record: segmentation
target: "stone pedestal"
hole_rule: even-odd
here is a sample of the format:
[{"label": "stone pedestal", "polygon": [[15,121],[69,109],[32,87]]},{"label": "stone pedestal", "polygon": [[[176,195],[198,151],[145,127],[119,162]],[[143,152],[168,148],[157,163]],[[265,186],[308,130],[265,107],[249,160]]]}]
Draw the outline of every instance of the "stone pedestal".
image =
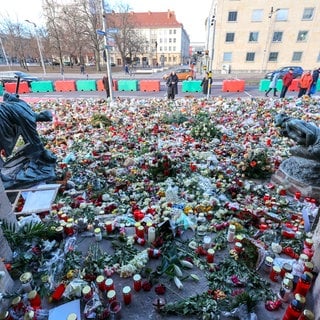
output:
[{"label": "stone pedestal", "polygon": [[[0,219],[9,223],[13,224],[17,224],[17,220],[15,214],[13,213],[12,206],[8,198],[2,183],[2,181],[0,178]],[[14,283],[11,277],[4,266],[3,262],[0,262],[0,271],[2,271],[6,274],[0,280],[0,292],[9,292],[12,290]],[[1,227],[0,229],[0,241],[1,245],[0,248],[0,258],[6,261],[11,261],[12,257],[12,251],[7,241],[4,236]]]},{"label": "stone pedestal", "polygon": [[272,175],[271,181],[278,185],[282,185],[289,193],[293,194],[298,191],[300,191],[303,197],[309,197],[319,199],[320,197],[320,162],[299,157],[290,157],[290,158],[282,162],[279,168],[273,176]]}]

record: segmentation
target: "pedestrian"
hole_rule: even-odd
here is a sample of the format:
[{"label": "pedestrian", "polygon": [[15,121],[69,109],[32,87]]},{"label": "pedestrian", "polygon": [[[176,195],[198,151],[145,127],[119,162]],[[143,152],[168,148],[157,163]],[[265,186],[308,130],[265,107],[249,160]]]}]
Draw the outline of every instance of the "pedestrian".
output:
[{"label": "pedestrian", "polygon": [[171,72],[171,73],[167,79],[166,81],[167,89],[167,98],[173,100],[174,100],[175,96],[178,92],[177,86],[178,78],[175,72]]},{"label": "pedestrian", "polygon": [[312,83],[308,92],[309,97],[310,96],[316,92],[317,83],[319,78],[320,70],[320,68],[316,68],[312,73]]},{"label": "pedestrian", "polygon": [[102,80],[104,88],[106,92],[107,98],[111,97],[110,96],[109,80],[108,76],[104,76]]},{"label": "pedestrian", "polygon": [[291,67],[288,72],[284,75],[282,81],[283,79],[283,84],[280,96],[280,98],[284,98],[288,89],[290,86],[292,82],[294,77],[293,73],[293,69]]},{"label": "pedestrian", "polygon": [[83,74],[85,73],[85,67],[82,63],[80,66],[80,73]]},{"label": "pedestrian", "polygon": [[311,85],[313,81],[313,76],[312,78],[311,71],[309,70],[305,72],[300,79],[298,84],[299,88],[298,98],[299,98],[306,94],[310,89]]},{"label": "pedestrian", "polygon": [[273,96],[276,97],[277,97],[277,83],[280,76],[280,72],[279,71],[275,71],[272,76],[271,81],[269,85],[269,87],[265,94],[266,97],[268,97],[268,93],[270,93],[273,89]]},{"label": "pedestrian", "polygon": [[126,74],[130,75],[129,66],[128,64],[125,64],[125,74]]},{"label": "pedestrian", "polygon": [[212,78],[210,77],[210,73],[208,72],[206,72],[204,78],[202,80],[201,85],[203,94],[207,95],[208,93],[211,94],[211,86]]}]

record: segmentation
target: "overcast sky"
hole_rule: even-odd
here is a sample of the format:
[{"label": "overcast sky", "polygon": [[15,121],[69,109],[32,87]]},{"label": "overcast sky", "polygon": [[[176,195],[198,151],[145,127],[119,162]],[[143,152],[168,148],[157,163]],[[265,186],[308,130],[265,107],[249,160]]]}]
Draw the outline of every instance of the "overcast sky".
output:
[{"label": "overcast sky", "polygon": [[[138,12],[156,11],[161,12],[165,12],[169,10],[175,11],[178,22],[182,23],[190,37],[191,42],[205,41],[205,20],[210,11],[212,0],[199,0],[198,3],[184,0],[121,0],[121,2],[130,6],[133,11]],[[9,15],[11,19],[19,21],[30,20],[37,24],[41,24],[41,6],[42,0],[1,0],[1,15],[5,16]],[[119,2],[119,0],[104,0],[112,6]]]}]

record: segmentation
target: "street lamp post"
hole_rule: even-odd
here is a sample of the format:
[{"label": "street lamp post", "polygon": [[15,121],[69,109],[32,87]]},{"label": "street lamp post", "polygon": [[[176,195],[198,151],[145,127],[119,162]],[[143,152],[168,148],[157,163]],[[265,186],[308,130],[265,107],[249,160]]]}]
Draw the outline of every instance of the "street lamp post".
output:
[{"label": "street lamp post", "polygon": [[268,19],[269,19],[267,35],[266,39],[266,43],[263,55],[262,66],[261,71],[266,71],[267,69],[268,58],[268,54],[270,54],[270,48],[272,40],[272,35],[274,28],[274,21],[273,17],[274,13],[278,12],[281,9],[277,8],[275,11],[272,6],[268,15]]},{"label": "street lamp post", "polygon": [[46,74],[46,70],[43,57],[41,48],[39,36],[38,37],[37,25],[33,22],[29,20],[25,20],[27,23],[32,24],[35,30],[35,32],[37,43],[38,48],[43,71],[43,76],[47,75]]},{"label": "street lamp post", "polygon": [[108,83],[109,85],[110,99],[113,100],[113,83],[111,73],[110,57],[109,53],[107,36],[106,31],[106,25],[104,11],[104,0],[101,0],[101,6],[102,20],[102,24],[103,30],[98,30],[96,31],[98,35],[100,35],[104,37],[104,47],[106,59],[107,71]]}]

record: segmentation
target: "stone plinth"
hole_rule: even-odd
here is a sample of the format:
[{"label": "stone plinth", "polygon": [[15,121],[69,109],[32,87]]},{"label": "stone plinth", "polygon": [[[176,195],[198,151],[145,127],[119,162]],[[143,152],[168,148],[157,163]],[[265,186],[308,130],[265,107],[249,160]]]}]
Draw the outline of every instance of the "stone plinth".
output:
[{"label": "stone plinth", "polygon": [[320,162],[299,157],[290,157],[290,158],[282,162],[279,168],[276,172],[271,179],[275,184],[282,185],[289,193],[293,194],[298,191],[301,192],[302,197],[309,197],[319,199],[320,197]]}]

